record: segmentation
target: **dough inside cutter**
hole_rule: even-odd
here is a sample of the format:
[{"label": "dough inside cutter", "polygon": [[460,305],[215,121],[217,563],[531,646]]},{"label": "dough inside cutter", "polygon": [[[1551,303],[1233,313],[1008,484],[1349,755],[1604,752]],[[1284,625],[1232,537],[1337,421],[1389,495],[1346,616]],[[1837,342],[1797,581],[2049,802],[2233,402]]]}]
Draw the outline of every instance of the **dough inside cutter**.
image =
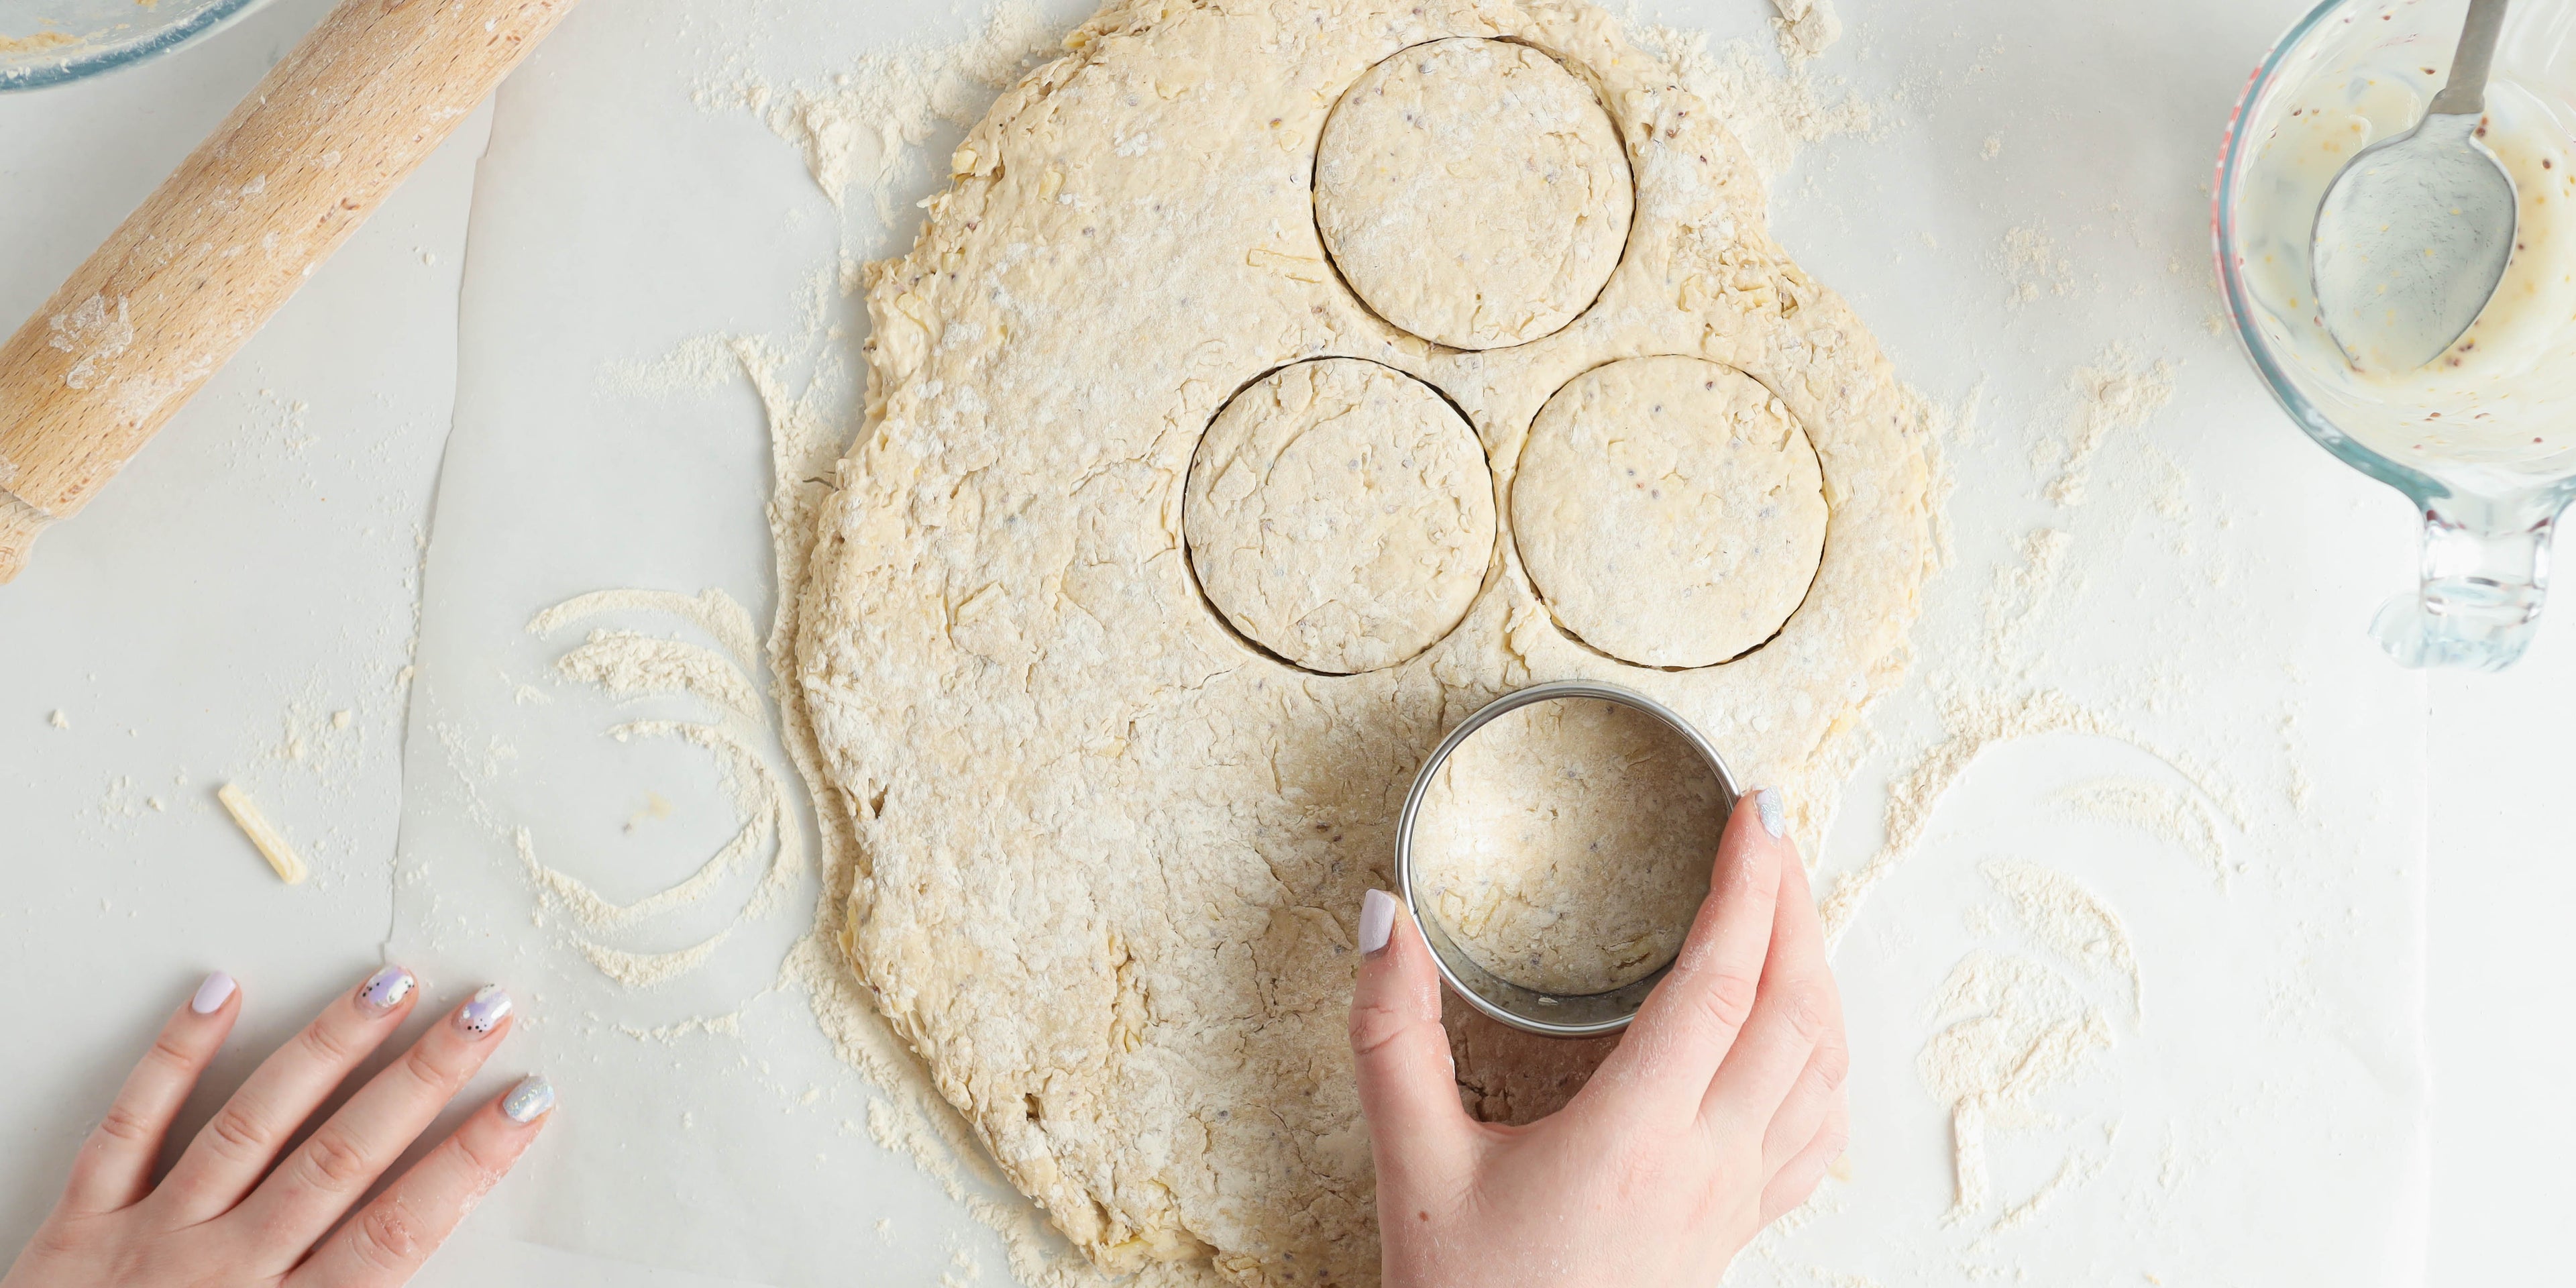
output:
[{"label": "dough inside cutter", "polygon": [[1452,753],[1423,800],[1412,841],[1418,893],[1461,949],[1494,976],[1545,993],[1574,996],[1608,992],[1649,975],[1675,956],[1708,889],[1711,866],[1727,813],[1721,783],[1682,736],[1647,713],[1612,701],[1564,698],[1515,709],[1475,732]]}]

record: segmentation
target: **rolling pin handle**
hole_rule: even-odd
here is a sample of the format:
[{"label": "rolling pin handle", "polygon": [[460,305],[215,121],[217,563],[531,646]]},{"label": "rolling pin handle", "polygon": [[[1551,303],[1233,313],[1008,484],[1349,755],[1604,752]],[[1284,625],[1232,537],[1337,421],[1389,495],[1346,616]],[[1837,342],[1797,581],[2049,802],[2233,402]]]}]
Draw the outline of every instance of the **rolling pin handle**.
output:
[{"label": "rolling pin handle", "polygon": [[49,517],[6,492],[0,492],[0,584],[11,582],[25,565],[35,538],[52,521]]}]

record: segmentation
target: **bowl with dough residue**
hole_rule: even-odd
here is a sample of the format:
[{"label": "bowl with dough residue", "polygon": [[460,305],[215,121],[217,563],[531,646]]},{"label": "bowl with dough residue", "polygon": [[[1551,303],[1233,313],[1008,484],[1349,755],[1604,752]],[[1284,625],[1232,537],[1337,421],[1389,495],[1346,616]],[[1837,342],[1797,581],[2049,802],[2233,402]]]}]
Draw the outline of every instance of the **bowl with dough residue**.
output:
[{"label": "bowl with dough residue", "polygon": [[266,0],[11,0],[0,8],[0,92],[58,85],[133,65],[192,43],[254,10]]},{"label": "bowl with dough residue", "polygon": [[1398,823],[1397,883],[1449,987],[1479,1011],[1517,1029],[1554,1037],[1594,1037],[1623,1030],[1672,963],[1707,893],[1718,839],[1739,793],[1720,755],[1686,719],[1644,695],[1593,681],[1560,681],[1517,690],[1484,706],[1448,733],[1417,772]]}]

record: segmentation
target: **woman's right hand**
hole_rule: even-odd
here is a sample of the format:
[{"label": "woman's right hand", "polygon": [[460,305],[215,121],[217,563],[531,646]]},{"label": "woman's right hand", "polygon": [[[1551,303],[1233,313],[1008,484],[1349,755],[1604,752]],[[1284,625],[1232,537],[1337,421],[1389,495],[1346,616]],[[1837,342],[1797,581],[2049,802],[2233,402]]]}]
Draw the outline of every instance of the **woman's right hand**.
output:
[{"label": "woman's right hand", "polygon": [[58,1204],[0,1282],[0,1288],[388,1288],[405,1283],[540,1132],[555,1098],[545,1079],[531,1077],[472,1115],[450,1137],[353,1216],[349,1211],[481,1067],[511,1027],[511,1000],[498,986],[479,991],[355,1094],[280,1162],[284,1146],[352,1071],[396,1030],[416,1005],[416,980],[408,970],[388,966],[343,996],[250,1075],[156,1186],[150,1176],[173,1121],[240,1014],[240,991],[228,974],[211,975],[169,1021],[82,1147]]},{"label": "woman's right hand", "polygon": [[1708,895],[1683,948],[1612,1054],[1564,1110],[1520,1128],[1475,1122],[1462,1110],[1441,1015],[1441,986],[1425,942],[1392,896],[1372,890],[1361,918],[1361,966],[1350,1020],[1358,1087],[1373,1142],[1385,1288],[1677,1288],[1713,1284],[1762,1226],[1803,1202],[1845,1146],[1848,1118],[1842,1083],[1848,1063],[1838,993],[1826,962],[1821,926],[1775,792],[1759,792],[1734,813],[1721,840]]}]

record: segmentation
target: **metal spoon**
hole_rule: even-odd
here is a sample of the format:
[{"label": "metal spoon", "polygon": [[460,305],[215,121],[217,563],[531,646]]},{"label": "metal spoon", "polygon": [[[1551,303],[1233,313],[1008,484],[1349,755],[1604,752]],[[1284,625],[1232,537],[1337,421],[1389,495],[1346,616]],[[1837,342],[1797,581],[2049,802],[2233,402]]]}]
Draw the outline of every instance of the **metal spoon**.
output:
[{"label": "metal spoon", "polygon": [[2408,371],[2438,359],[2475,322],[2499,284],[2514,245],[2518,208],[2512,179],[2479,138],[2486,81],[2508,0],[2471,0],[2449,79],[2415,128],[2363,149],[2335,178],[2319,208],[2312,235],[2312,274],[2323,323],[2350,361],[2364,369]]}]

